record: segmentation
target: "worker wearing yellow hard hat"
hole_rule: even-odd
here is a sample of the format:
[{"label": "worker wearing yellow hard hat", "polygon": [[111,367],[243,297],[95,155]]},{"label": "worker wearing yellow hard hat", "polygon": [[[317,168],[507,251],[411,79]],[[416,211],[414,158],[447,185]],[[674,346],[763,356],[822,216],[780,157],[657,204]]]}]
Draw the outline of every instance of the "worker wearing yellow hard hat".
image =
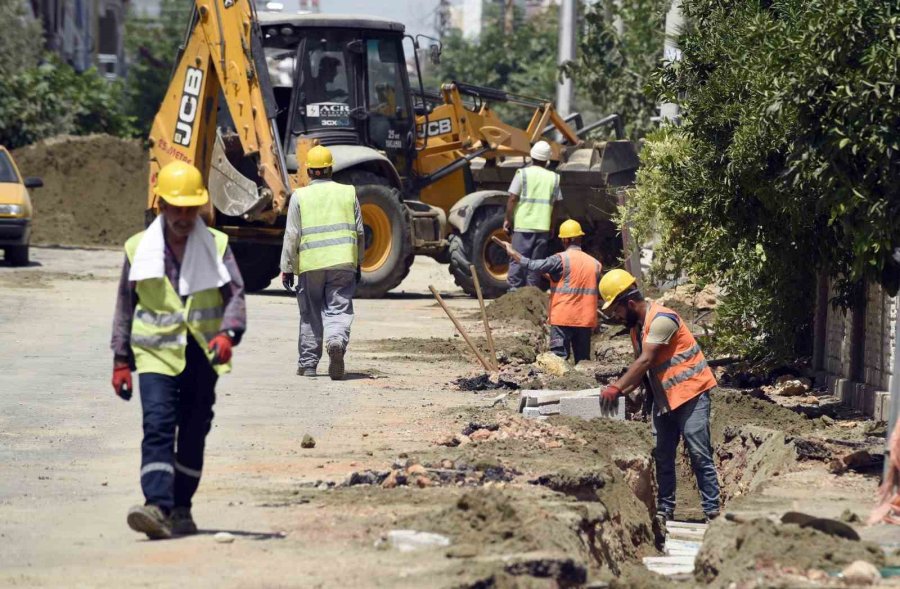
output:
[{"label": "worker wearing yellow hard hat", "polygon": [[719,516],[719,487],[710,438],[710,394],[718,383],[689,327],[676,312],[644,298],[633,275],[624,270],[616,269],[604,274],[598,286],[603,300],[602,311],[629,327],[636,360],[628,367],[625,374],[601,392],[601,403],[612,404],[621,395],[637,388],[646,376],[654,405],[653,422],[656,433],[655,457],[658,486],[657,509],[661,525],[673,517],[676,506],[675,456],[679,440],[684,438],[698,484],[702,507],[709,520]]},{"label": "worker wearing yellow hard hat", "polygon": [[561,223],[559,235],[564,247],[564,251],[543,259],[533,260],[521,254],[508,242],[505,246],[510,257],[528,271],[548,275],[551,282],[549,315],[551,352],[563,358],[572,357],[575,363],[590,358],[591,336],[598,320],[597,310],[599,298],[597,286],[602,267],[600,262],[582,250],[582,241],[585,234],[579,222],[571,219]]},{"label": "worker wearing yellow hard hat", "polygon": [[120,281],[111,344],[114,355],[112,385],[117,395],[128,401],[133,392],[132,370],[138,371],[144,431],[140,479],[145,502],[130,509],[126,521],[131,528],[153,539],[197,533],[191,512],[192,498],[200,482],[206,436],[211,426],[217,378],[231,370],[232,347],[238,344],[246,327],[246,318],[243,281],[225,234],[207,227],[198,213],[209,197],[199,170],[188,163],[177,161],[162,166],[152,190],[159,199],[159,217],[145,230],[129,238],[125,245],[126,258]]},{"label": "worker wearing yellow hard hat", "polygon": [[[513,248],[530,259],[542,259],[547,255],[550,238],[550,232],[555,206],[562,198],[560,187],[560,176],[548,167],[553,157],[553,150],[548,142],[542,140],[535,143],[530,152],[531,165],[517,170],[509,187],[504,227],[505,231],[510,235]],[[542,274],[526,269],[511,258],[507,275],[509,289],[514,290],[523,286],[540,286]]]},{"label": "worker wearing yellow hard hat", "polygon": [[353,297],[361,277],[361,264],[365,250],[365,239],[360,207],[354,186],[333,182],[334,156],[326,146],[316,146],[308,150],[305,161],[310,184],[294,191],[289,202],[281,261],[282,283],[287,291],[296,291],[300,313],[297,375],[315,377],[324,346],[329,356],[329,375],[334,381],[344,377],[344,356],[349,343],[351,326],[354,317]]}]

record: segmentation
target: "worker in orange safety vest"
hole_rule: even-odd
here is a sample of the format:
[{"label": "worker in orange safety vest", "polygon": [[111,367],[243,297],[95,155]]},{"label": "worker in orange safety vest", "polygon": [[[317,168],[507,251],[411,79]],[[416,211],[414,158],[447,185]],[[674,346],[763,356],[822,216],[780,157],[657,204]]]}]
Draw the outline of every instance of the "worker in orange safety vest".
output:
[{"label": "worker in orange safety vest", "polygon": [[599,291],[597,286],[602,268],[601,262],[581,250],[582,240],[585,234],[577,221],[569,219],[561,224],[559,236],[566,250],[541,260],[532,260],[520,254],[509,243],[504,242],[508,255],[528,271],[549,275],[551,283],[548,321],[550,325],[550,351],[563,358],[573,357],[575,363],[590,358],[591,335],[598,322]]},{"label": "worker in orange safety vest", "polygon": [[619,379],[601,392],[601,403],[611,404],[620,395],[638,387],[646,375],[654,405],[653,420],[656,442],[654,453],[658,485],[657,518],[664,530],[665,521],[673,519],[676,503],[675,457],[679,440],[683,437],[689,454],[701,497],[701,504],[708,520],[718,517],[720,495],[710,436],[710,394],[717,384],[715,377],[690,329],[676,312],[644,298],[633,276],[624,270],[616,269],[605,274],[598,285],[604,302],[602,311],[629,327],[636,359]]}]

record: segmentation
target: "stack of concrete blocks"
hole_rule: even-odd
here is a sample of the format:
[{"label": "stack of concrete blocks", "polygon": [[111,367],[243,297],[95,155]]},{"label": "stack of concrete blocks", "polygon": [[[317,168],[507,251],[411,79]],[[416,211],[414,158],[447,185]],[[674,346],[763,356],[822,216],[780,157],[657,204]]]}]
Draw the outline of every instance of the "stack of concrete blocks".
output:
[{"label": "stack of concrete blocks", "polygon": [[552,415],[561,415],[581,418],[587,420],[598,418],[625,420],[625,398],[620,396],[615,404],[609,407],[600,405],[599,390],[596,388],[576,391],[522,390],[521,394],[519,411],[526,417],[544,419]]}]

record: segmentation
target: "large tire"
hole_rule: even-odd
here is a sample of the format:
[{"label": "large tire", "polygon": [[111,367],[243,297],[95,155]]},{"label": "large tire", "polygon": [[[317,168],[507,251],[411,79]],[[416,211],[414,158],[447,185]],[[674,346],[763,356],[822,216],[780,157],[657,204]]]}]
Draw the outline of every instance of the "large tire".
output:
[{"label": "large tire", "polygon": [[505,251],[490,239],[495,236],[508,241],[509,237],[503,230],[503,225],[505,213],[503,207],[487,206],[478,210],[466,234],[452,234],[449,238],[449,268],[457,285],[470,295],[477,295],[469,266],[474,264],[484,298],[495,298],[504,294],[508,289],[507,278],[508,260]]},{"label": "large tire", "polygon": [[359,170],[349,170],[336,174],[335,181],[352,184],[356,187],[366,234],[366,250],[362,262],[362,278],[355,295],[360,298],[380,298],[403,281],[408,274],[414,259],[411,235],[411,223],[408,211],[396,189],[390,186],[384,178],[370,172]]},{"label": "large tire", "polygon": [[10,246],[6,248],[6,253],[5,253],[8,264],[12,266],[27,266],[29,263],[29,245],[22,245],[20,246]]},{"label": "large tire", "polygon": [[237,241],[230,244],[242,277],[246,292],[257,292],[265,289],[280,272],[281,246]]}]

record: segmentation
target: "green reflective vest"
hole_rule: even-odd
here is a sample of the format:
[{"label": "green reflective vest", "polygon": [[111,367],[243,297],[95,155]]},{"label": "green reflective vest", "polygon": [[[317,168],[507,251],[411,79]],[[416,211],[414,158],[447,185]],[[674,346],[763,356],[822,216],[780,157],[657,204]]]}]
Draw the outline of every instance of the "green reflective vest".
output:
[{"label": "green reflective vest", "polygon": [[554,200],[559,184],[559,175],[552,171],[539,166],[533,165],[519,170],[517,173],[521,175],[521,190],[515,211],[514,224],[514,230],[519,231],[525,230],[539,232],[549,232],[551,225],[551,220]]},{"label": "green reflective vest", "polygon": [[343,265],[356,265],[358,261],[357,229],[355,212],[356,192],[355,187],[331,181],[313,183],[298,190],[297,195],[300,211],[300,236],[299,251],[296,274]]},{"label": "green reflective vest", "polygon": [[[183,301],[166,276],[138,281],[136,285],[138,301],[132,323],[131,344],[138,373],[157,373],[172,376],[180,374],[186,368],[186,350],[189,336],[193,336],[212,364],[214,356],[208,349],[208,342],[219,332],[224,311],[224,303],[219,288],[213,288],[195,293]],[[140,232],[126,241],[125,248],[129,263],[133,263],[133,257],[145,232]],[[223,259],[228,243],[228,235],[209,228],[215,239],[219,259]],[[213,365],[216,372],[221,375],[231,371],[231,362]]]}]

